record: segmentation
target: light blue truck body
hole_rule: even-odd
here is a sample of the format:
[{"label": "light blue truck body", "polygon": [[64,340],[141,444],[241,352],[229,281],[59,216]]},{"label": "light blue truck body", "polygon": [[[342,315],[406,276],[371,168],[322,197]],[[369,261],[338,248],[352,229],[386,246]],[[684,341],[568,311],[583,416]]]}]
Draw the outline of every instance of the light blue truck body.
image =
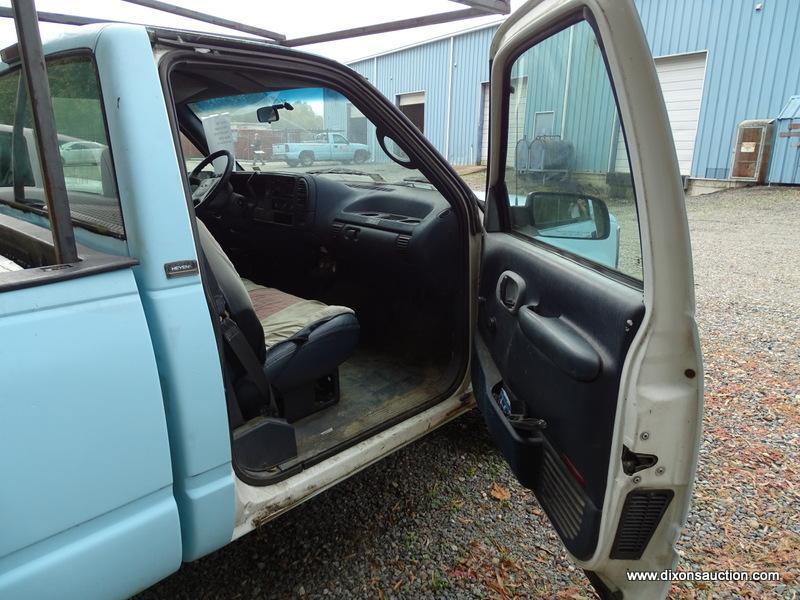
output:
[{"label": "light blue truck body", "polygon": [[344,136],[334,133],[323,133],[317,135],[314,142],[292,142],[273,145],[272,159],[285,161],[290,165],[302,164],[307,155],[311,163],[319,161],[334,161],[346,163],[353,162],[365,162],[369,157],[368,145],[349,142]]},{"label": "light blue truck body", "polygon": [[[234,481],[223,382],[216,339],[199,274],[172,279],[164,278],[164,263],[197,257],[184,187],[150,39],[144,27],[124,25],[87,26],[44,47],[48,54],[70,51],[92,52],[96,60],[111,147],[115,149],[114,163],[127,240],[117,240],[76,228],[79,244],[98,251],[137,258],[130,268],[5,292],[0,297],[0,367],[4,373],[0,423],[0,598],[83,598],[127,596],[176,570],[182,562],[207,554],[231,541],[234,523]],[[0,204],[2,214],[36,224],[42,217]],[[64,356],[80,356],[69,371],[55,366]],[[101,579],[103,586],[84,587]]]}]

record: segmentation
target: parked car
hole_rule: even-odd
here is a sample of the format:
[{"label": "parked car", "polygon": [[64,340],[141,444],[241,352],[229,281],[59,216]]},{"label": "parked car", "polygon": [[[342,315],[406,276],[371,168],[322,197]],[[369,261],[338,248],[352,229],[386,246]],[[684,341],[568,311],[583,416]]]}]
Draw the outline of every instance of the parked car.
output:
[{"label": "parked car", "polygon": [[366,162],[370,156],[369,148],[364,144],[352,143],[339,133],[320,133],[314,136],[314,142],[293,142],[273,145],[272,150],[273,159],[284,160],[290,166],[294,167],[300,165],[306,167],[310,166],[319,161],[336,161],[346,164],[353,163],[360,164]]},{"label": "parked car", "polygon": [[60,151],[63,161],[67,164],[95,164],[99,163],[102,152],[108,148],[105,145],[88,140],[68,141],[60,146]]},{"label": "parked car", "polygon": [[[493,438],[521,485],[533,490],[570,556],[604,598],[664,598],[670,581],[630,579],[629,570],[665,571],[676,564],[675,546],[690,503],[702,417],[702,363],[695,320],[691,257],[682,186],[660,86],[634,4],[629,0],[553,0],[527,4],[501,24],[491,47],[490,147],[485,200],[480,201],[425,137],[362,76],[325,58],[258,41],[116,23],[85,25],[45,46],[57,132],[31,131],[24,110],[3,110],[0,153],[0,376],[4,389],[0,403],[0,598],[84,598],[129,596],[240,537],[477,406]],[[202,123],[197,106],[243,107],[277,89],[311,89],[344,96],[368,122],[370,156],[401,174],[376,180],[351,167],[330,172],[242,171],[230,149],[235,138],[227,119]],[[515,172],[508,142],[526,125],[510,102],[511,78],[538,81],[526,90],[556,89],[570,71],[569,114],[583,120],[570,143],[587,156],[602,149],[589,134],[621,121],[630,156],[629,217],[621,232],[640,270],[617,267],[598,257],[614,230],[602,171],[572,172],[568,188]],[[86,131],[106,150],[93,187],[68,190],[69,211],[46,180],[28,140],[46,141]],[[18,99],[20,64],[11,51],[0,73],[0,94]],[[580,60],[563,69],[565,43],[581,43]],[[205,156],[187,165],[181,135]],[[540,72],[525,71],[541,59],[553,63]],[[598,153],[597,169],[607,168],[607,157]]]}]

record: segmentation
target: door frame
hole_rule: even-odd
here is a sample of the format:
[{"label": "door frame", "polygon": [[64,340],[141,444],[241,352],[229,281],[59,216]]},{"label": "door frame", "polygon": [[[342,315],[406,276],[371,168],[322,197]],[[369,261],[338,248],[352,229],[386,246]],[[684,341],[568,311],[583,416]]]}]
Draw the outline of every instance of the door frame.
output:
[{"label": "door frame", "polygon": [[[330,472],[329,460],[334,456],[339,463],[342,454],[408,421],[410,429],[439,404],[451,402],[455,394],[460,398],[468,381],[471,329],[473,321],[474,277],[473,269],[477,268],[476,247],[479,242],[480,221],[477,200],[470,189],[416,127],[411,127],[399,108],[355,72],[338,63],[296,51],[268,46],[255,50],[224,47],[218,55],[198,54],[194,49],[201,42],[177,42],[170,40],[169,46],[175,49],[161,55],[158,65],[168,116],[172,124],[175,152],[182,158],[178,129],[178,117],[172,95],[170,77],[172,70],[181,63],[194,63],[233,66],[245,69],[270,70],[279,74],[295,74],[301,70],[305,81],[340,92],[372,123],[380,122],[384,132],[400,144],[414,160],[414,164],[438,189],[450,192],[445,197],[459,217],[459,237],[463,236],[463,277],[458,285],[463,287],[463,302],[459,299],[457,310],[464,316],[459,318],[460,328],[457,332],[458,351],[463,353],[463,359],[449,389],[406,412],[362,433],[298,466],[271,477],[258,477],[240,468],[233,456],[233,469],[237,478],[237,492],[246,484],[249,488],[265,490],[258,497],[280,498],[280,502],[288,508],[304,499],[299,488],[310,469],[322,464]],[[184,177],[186,201],[190,203],[188,180]],[[267,492],[268,488],[280,488],[278,495]],[[346,478],[337,467],[337,481]],[[219,40],[212,37],[208,42],[215,47]],[[209,297],[209,312],[214,309]]]}]

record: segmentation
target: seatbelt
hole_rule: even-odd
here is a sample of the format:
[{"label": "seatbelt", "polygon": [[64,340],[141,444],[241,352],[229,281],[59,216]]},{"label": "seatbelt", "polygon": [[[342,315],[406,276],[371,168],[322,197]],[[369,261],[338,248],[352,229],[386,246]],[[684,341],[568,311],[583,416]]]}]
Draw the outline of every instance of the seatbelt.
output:
[{"label": "seatbelt", "polygon": [[237,358],[249,378],[256,387],[261,395],[267,402],[268,416],[278,416],[278,408],[272,390],[263,371],[263,366],[258,359],[252,347],[235,321],[230,317],[226,298],[215,277],[205,254],[201,248],[199,252],[207,278],[215,309],[220,320],[221,329],[225,343]]}]

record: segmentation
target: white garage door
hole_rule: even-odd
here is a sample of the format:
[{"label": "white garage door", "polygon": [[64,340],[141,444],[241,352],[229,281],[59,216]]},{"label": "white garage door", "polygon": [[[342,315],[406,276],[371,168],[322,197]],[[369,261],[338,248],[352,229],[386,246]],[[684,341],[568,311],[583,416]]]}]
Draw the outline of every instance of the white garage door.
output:
[{"label": "white garage door", "polygon": [[482,83],[482,109],[481,130],[480,153],[480,164],[484,165],[487,163],[488,153],[488,135],[489,113],[489,83]]},{"label": "white garage door", "polygon": [[[514,165],[514,156],[517,141],[524,136],[527,96],[527,77],[516,78],[512,81],[513,91],[509,99],[512,114],[510,115],[507,164]],[[489,83],[482,83],[482,109],[480,155],[480,164],[485,165],[488,157],[489,104]]]},{"label": "white garage door", "polygon": [[[689,176],[693,157],[702,97],[706,63],[706,52],[655,59],[656,69],[662,89],[674,140],[681,174]],[[615,167],[616,171],[629,171],[623,137],[620,135],[618,143]]]}]

